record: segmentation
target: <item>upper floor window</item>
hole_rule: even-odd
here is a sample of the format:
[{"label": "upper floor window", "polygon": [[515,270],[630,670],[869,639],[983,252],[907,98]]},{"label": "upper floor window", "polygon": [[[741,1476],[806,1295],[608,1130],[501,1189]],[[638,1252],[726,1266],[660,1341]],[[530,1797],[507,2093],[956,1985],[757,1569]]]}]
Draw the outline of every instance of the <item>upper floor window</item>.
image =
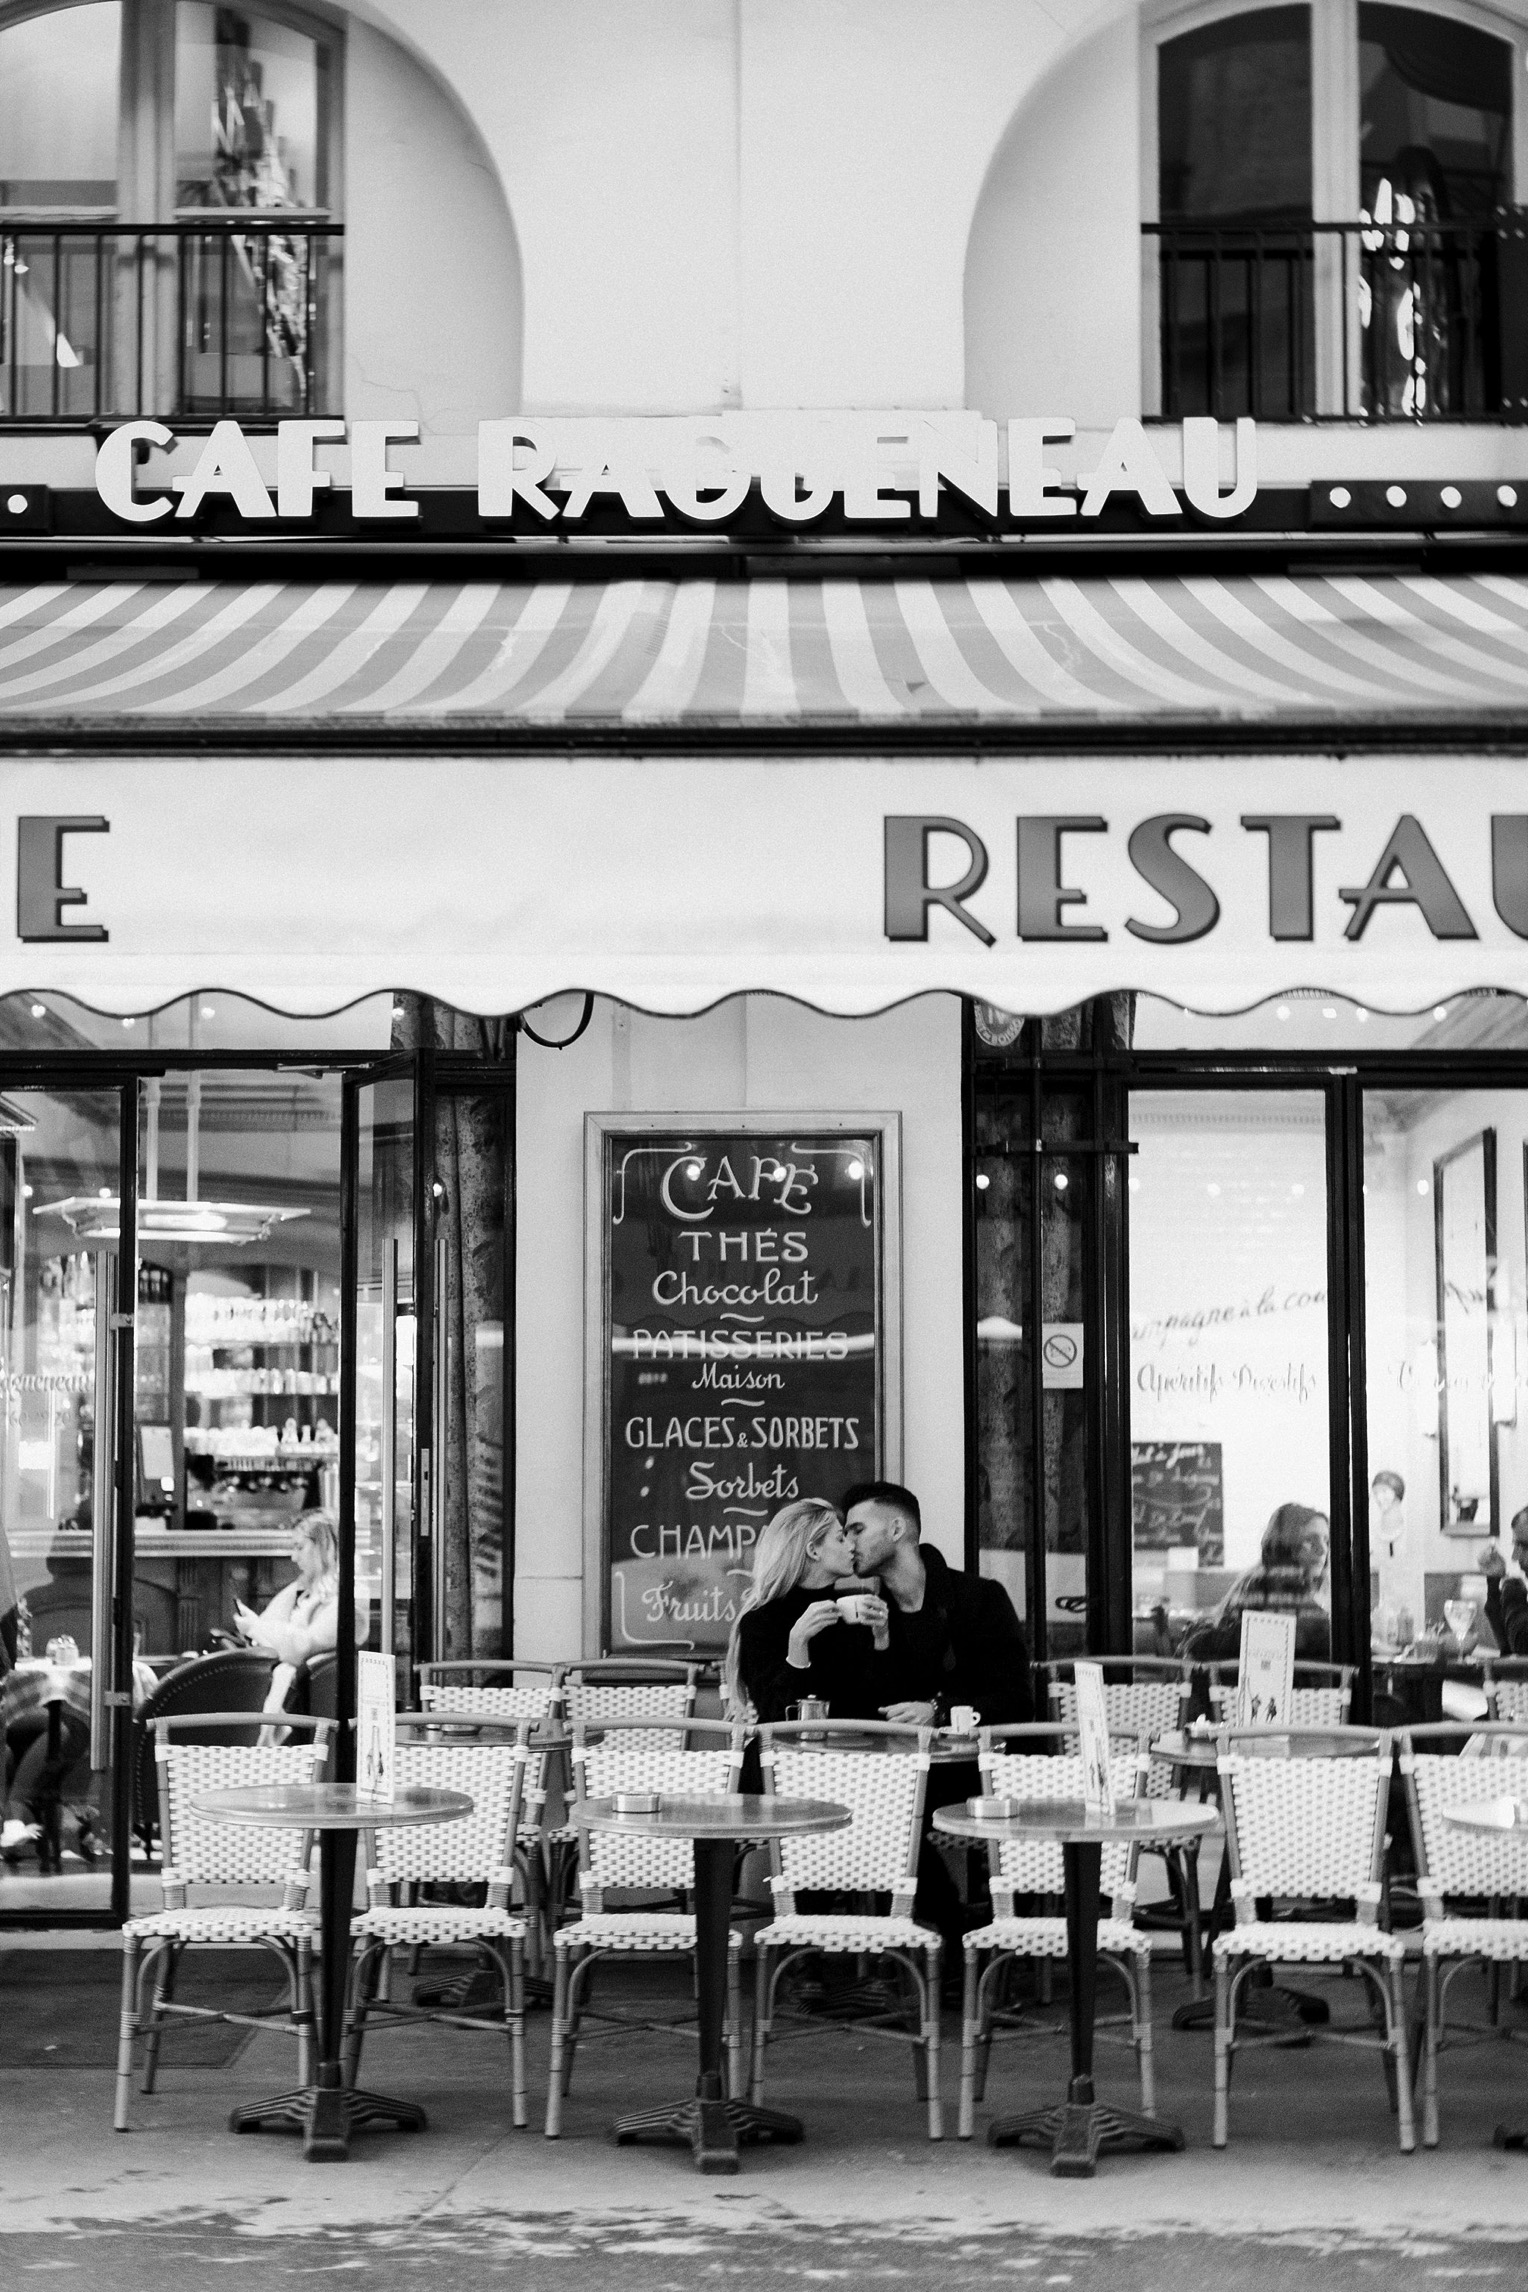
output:
[{"label": "upper floor window", "polygon": [[1513,89],[1528,54],[1524,33],[1505,24],[1498,35],[1439,10],[1363,3],[1341,18],[1303,6],[1238,10],[1159,41],[1156,58],[1156,216],[1148,225],[1147,288],[1156,303],[1160,356],[1154,376],[1162,413],[1281,418],[1521,419],[1528,414],[1528,264],[1513,156]]},{"label": "upper floor window", "polygon": [[0,421],[70,424],[131,414],[272,416],[328,412],[337,395],[342,233],[338,218],[338,40],[332,28],[296,16],[182,0],[88,0],[0,24]]}]

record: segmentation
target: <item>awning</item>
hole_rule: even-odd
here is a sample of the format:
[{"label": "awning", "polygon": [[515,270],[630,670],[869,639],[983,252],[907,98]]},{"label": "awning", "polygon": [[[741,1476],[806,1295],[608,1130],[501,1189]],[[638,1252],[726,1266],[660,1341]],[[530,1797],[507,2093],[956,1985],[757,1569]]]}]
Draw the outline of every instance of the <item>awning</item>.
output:
[{"label": "awning", "polygon": [[1528,579],[1490,574],[1386,575],[851,580],[305,583],[129,580],[0,590],[0,721],[197,724],[459,725],[674,728],[875,725],[1063,726],[1139,720],[1236,724],[1518,718],[1528,700]]},{"label": "awning", "polygon": [[[676,1014],[757,989],[837,1012],[868,1013],[927,992],[960,991],[1014,1011],[1051,1012],[1108,990],[1139,989],[1223,1013],[1302,987],[1404,1012],[1477,987],[1528,992],[1528,579],[1380,576],[583,583],[119,583],[37,587],[0,594],[0,883],[18,883],[16,935],[0,937],[0,991],[61,990],[106,1011],[139,1012],[198,989],[235,990],[292,1013],[329,1011],[378,990],[413,989],[474,1012],[512,1011],[573,988]],[[1344,730],[1358,720],[1387,730],[1366,749]]]}]

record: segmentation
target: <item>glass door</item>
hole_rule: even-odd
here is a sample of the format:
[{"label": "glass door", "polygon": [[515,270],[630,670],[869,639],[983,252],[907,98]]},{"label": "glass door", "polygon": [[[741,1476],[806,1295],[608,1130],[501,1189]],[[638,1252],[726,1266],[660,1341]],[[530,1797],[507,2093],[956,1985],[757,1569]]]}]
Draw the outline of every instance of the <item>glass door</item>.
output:
[{"label": "glass door", "polygon": [[134,1266],[136,1085],[6,1090],[0,1100],[0,1685],[5,1727],[5,1799],[0,1847],[0,1924],[64,1925],[127,1916],[131,1901],[131,1718],[155,1683],[150,1652],[160,1638],[151,1585],[139,1585],[134,1569],[132,1449],[135,1280],[120,1269]]}]

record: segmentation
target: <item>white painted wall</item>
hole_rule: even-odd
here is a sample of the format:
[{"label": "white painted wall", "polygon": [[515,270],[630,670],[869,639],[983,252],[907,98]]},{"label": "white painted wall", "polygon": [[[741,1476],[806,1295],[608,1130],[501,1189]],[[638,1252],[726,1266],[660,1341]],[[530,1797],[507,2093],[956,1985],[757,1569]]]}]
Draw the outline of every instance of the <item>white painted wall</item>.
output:
[{"label": "white painted wall", "polygon": [[[902,1112],[904,1478],[923,1500],[926,1535],[959,1566],[963,1545],[964,1499],[959,1014],[953,997],[927,997],[873,1019],[831,1020],[778,997],[749,995],[691,1020],[655,1019],[600,1000],[586,1035],[560,1054],[522,1041],[518,1068],[516,1624],[516,1655],[561,1658],[582,1645],[584,1114],[588,1111],[890,1109]],[[575,997],[531,1015],[539,1033],[569,1033],[580,1008]]]}]

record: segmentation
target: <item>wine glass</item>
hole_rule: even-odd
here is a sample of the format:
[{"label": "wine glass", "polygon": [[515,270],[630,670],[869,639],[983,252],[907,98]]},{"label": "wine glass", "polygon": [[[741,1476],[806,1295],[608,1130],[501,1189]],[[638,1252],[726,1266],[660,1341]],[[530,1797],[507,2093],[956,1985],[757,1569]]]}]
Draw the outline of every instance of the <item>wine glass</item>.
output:
[{"label": "wine glass", "polygon": [[1461,1654],[1465,1653],[1477,1612],[1477,1602],[1460,1598],[1444,1601],[1445,1620],[1458,1645]]}]

